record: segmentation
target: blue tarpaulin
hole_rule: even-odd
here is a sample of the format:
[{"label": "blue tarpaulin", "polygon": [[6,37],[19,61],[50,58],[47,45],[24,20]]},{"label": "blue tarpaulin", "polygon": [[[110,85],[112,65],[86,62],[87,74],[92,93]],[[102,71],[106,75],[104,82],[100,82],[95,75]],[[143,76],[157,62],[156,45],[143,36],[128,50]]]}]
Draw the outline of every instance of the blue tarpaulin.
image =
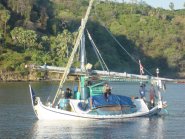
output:
[{"label": "blue tarpaulin", "polygon": [[105,106],[118,105],[125,105],[132,106],[133,104],[133,103],[130,97],[123,96],[117,95],[111,95],[113,94],[109,95],[107,99],[106,99],[104,95],[102,95],[92,96],[92,104],[94,108],[99,107]]}]

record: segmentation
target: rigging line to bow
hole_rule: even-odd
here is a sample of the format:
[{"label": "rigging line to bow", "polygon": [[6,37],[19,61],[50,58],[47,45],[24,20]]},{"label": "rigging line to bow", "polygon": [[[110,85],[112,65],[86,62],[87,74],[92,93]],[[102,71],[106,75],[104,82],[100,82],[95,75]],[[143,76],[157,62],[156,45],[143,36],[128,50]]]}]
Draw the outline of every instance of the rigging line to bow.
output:
[{"label": "rigging line to bow", "polygon": [[[127,51],[124,47],[116,38],[109,30],[105,25],[97,14],[96,9],[96,5],[95,8],[95,15],[100,22],[100,23],[105,29],[109,34],[115,41],[126,53],[135,63],[139,65],[139,62]],[[145,68],[144,69],[150,76],[154,76]]]}]

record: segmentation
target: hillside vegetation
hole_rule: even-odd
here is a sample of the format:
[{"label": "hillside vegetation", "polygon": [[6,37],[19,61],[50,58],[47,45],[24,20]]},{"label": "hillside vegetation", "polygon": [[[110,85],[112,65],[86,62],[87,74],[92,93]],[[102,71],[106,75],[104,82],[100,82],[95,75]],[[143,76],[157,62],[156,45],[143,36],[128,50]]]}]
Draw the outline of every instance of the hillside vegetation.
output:
[{"label": "hillside vegetation", "polygon": [[[107,2],[101,2],[95,1],[87,26],[87,27],[110,70],[139,74],[139,65],[135,62],[140,59],[143,65],[149,73],[156,75],[156,68],[160,68],[160,75],[167,77],[185,77],[184,73],[185,71],[185,10],[167,10],[158,8],[158,9],[153,8],[144,3],[134,4]],[[47,65],[60,66],[65,66],[68,59],[73,48],[82,17],[84,16],[88,5],[88,0],[4,0],[0,0],[0,79],[5,80],[7,79],[9,74],[18,76],[24,78],[28,76],[31,72],[25,65],[43,65],[45,62]],[[100,64],[92,52],[93,50],[87,37],[86,38],[87,61],[93,64],[93,69],[101,69]],[[107,31],[107,28],[122,45],[126,51],[130,53],[130,56],[119,46]],[[79,66],[79,62],[75,61],[73,65],[75,67]],[[43,77],[43,73],[37,73],[36,76]],[[79,59],[79,55],[77,54],[75,59]]]}]

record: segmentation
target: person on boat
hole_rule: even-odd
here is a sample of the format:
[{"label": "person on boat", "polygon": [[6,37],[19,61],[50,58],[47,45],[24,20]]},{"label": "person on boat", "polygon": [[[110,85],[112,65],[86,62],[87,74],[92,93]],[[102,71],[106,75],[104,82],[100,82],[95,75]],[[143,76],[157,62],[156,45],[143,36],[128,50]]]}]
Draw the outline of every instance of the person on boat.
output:
[{"label": "person on boat", "polygon": [[140,93],[140,97],[145,101],[146,100],[145,95],[146,95],[146,91],[145,87],[146,85],[142,83],[140,86],[139,93]]},{"label": "person on boat", "polygon": [[103,93],[106,93],[110,88],[111,87],[107,84],[109,83],[105,83],[103,87]]},{"label": "person on boat", "polygon": [[111,87],[107,84],[109,83],[105,83],[104,88],[103,86],[103,91],[105,99],[108,101],[108,96],[111,95]]},{"label": "person on boat", "polygon": [[70,99],[72,96],[72,90],[69,88],[67,88],[65,92],[65,99]]},{"label": "person on boat", "polygon": [[155,100],[156,92],[153,84],[151,84],[150,93],[150,106],[153,107],[154,107],[155,104]]},{"label": "person on boat", "polygon": [[108,88],[104,94],[105,97],[108,102],[108,98],[111,94],[111,89],[109,87],[109,90]]},{"label": "person on boat", "polygon": [[[103,87],[103,91],[102,89],[103,93],[104,94],[102,94],[104,99],[108,102],[110,100],[108,99],[111,94],[111,87],[107,84],[109,83],[105,83]],[[93,97],[90,97],[89,99],[89,103],[90,109],[93,109]],[[101,96],[101,98],[102,98],[102,97]]]}]

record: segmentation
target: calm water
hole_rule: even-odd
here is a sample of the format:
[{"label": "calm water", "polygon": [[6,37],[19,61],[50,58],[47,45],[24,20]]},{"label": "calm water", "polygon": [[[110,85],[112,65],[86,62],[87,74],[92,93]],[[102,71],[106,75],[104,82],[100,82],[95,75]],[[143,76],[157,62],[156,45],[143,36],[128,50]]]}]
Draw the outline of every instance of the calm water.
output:
[{"label": "calm water", "polygon": [[[5,139],[3,138],[32,139],[41,139],[43,138],[48,139],[52,138],[53,139],[64,138],[71,139],[96,139],[100,138],[105,139],[134,139],[170,139],[179,138],[177,139],[185,138],[185,84],[167,84],[167,91],[163,95],[168,103],[168,110],[169,114],[158,116],[139,118],[134,118],[123,120],[102,120],[80,121],[38,121],[35,116],[31,106],[31,102],[29,94],[28,83],[0,83],[0,138]],[[57,87],[58,83],[54,82],[36,82],[31,84],[32,85],[36,93],[41,97],[44,102],[48,99],[52,98]],[[134,95],[134,92],[138,92],[138,84],[132,85],[128,84],[124,85],[121,82],[112,84],[113,89],[113,93],[118,94],[126,94],[130,96]],[[122,86],[123,91],[119,91]]]}]

